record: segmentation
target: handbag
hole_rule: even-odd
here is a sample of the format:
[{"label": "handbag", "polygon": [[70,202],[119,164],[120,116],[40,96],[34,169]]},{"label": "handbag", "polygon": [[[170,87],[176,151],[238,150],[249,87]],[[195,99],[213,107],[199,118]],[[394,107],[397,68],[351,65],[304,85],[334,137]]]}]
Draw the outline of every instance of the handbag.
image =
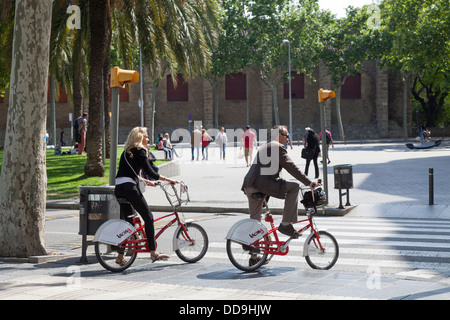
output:
[{"label": "handbag", "polygon": [[138,178],[138,189],[142,192],[140,193],[145,193],[147,185],[145,181],[141,176],[137,175],[133,168],[129,163],[127,159],[127,153],[125,150],[125,154],[124,157],[127,163],[134,173]]},{"label": "handbag", "polygon": [[323,187],[317,187],[312,191],[308,191],[303,194],[303,199],[300,201],[306,208],[325,204],[326,202],[326,195],[322,188]]},{"label": "handbag", "polygon": [[306,147],[302,149],[301,156],[303,158],[309,160],[313,159],[314,157],[315,150],[314,149],[306,148]]}]

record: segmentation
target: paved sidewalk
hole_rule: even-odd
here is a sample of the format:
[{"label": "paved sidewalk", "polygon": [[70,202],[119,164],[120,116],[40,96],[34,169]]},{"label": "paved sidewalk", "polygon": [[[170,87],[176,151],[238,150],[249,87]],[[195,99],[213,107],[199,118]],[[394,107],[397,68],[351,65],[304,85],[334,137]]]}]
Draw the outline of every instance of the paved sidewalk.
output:
[{"label": "paved sidewalk", "polygon": [[[364,144],[356,143],[336,144],[334,149],[330,149],[330,158],[332,162],[328,165],[328,192],[329,198],[328,213],[336,215],[350,213],[351,215],[424,219],[450,219],[450,165],[450,142],[444,141],[439,148],[424,150],[411,150],[405,147],[405,142],[394,142],[384,141]],[[210,147],[208,161],[191,161],[190,148],[178,146],[179,161],[181,174],[173,178],[188,182],[191,201],[183,210],[193,212],[248,212],[248,205],[246,197],[241,190],[243,178],[248,170],[244,159],[238,159],[239,147],[227,147],[227,160],[219,160],[218,149],[213,143]],[[354,187],[349,193],[351,206],[346,208],[345,212],[333,210],[339,207],[339,192],[334,187],[333,165],[352,164]],[[149,188],[145,196],[154,211],[169,210],[167,199],[158,188]],[[78,198],[73,201],[48,201],[48,208],[57,207],[79,208]],[[293,150],[288,149],[289,154],[303,171],[305,160],[300,157],[300,147],[296,145]],[[429,205],[429,168],[434,168],[434,205]],[[276,212],[282,210],[284,204],[282,200],[271,198],[268,206]],[[283,171],[283,178],[294,180],[287,172]],[[345,195],[341,202],[346,205]],[[319,164],[322,178],[322,164]]]},{"label": "paved sidewalk", "polygon": [[104,270],[97,264],[80,265],[77,261],[78,257],[69,257],[65,259],[37,266],[3,261],[0,265],[0,299],[23,300],[45,299],[56,300],[144,300],[180,300],[171,307],[185,304],[192,300],[222,301],[218,304],[233,303],[244,303],[248,300],[259,300],[269,304],[276,300],[365,300],[369,299],[382,300],[390,299],[397,300],[450,300],[450,279],[446,277],[430,280],[434,275],[422,271],[406,273],[402,275],[386,274],[377,274],[375,270],[365,273],[279,267],[261,268],[258,272],[244,273],[227,264],[209,264],[200,262],[193,264],[170,262],[163,262],[152,264],[147,259],[138,259],[130,269],[123,273],[115,274]]},{"label": "paved sidewalk", "polygon": [[[260,272],[245,274],[227,264],[208,264],[200,262],[192,265],[180,263],[152,263],[140,259],[132,269],[123,274],[110,274],[96,264],[81,265],[76,262],[80,255],[76,252],[75,257],[66,257],[55,262],[49,262],[38,266],[5,259],[0,261],[0,299],[136,299],[219,300],[225,303],[229,300],[334,299],[450,299],[450,280],[446,274],[437,277],[421,269],[401,275],[387,274],[308,270],[295,268],[263,268]],[[353,207],[347,216],[450,220],[450,148],[445,140],[440,148],[425,150],[408,150],[403,142],[379,142],[367,144],[338,144],[330,153],[331,162],[328,173],[330,208],[336,208],[339,202],[338,191],[334,189],[333,165],[349,164],[353,166],[354,188],[350,190],[350,201]],[[209,151],[210,161],[190,161],[190,149],[179,146],[177,150],[180,155],[181,175],[175,178],[188,182],[192,202],[186,207],[209,212],[224,210],[231,212],[245,212],[247,207],[246,197],[240,190],[242,180],[248,169],[243,159],[237,159],[238,148],[227,147],[227,161],[218,160],[218,150],[213,144]],[[152,207],[162,209],[168,204],[160,189],[152,189],[145,195]],[[434,168],[434,205],[428,205],[428,168]],[[300,158],[300,147],[296,146],[288,152],[303,170],[304,160]],[[48,206],[78,208],[76,200],[71,202],[48,201]],[[271,208],[281,209],[284,203],[273,198],[269,203]],[[181,309],[169,310],[174,314]],[[283,177],[290,179],[286,172]]]}]

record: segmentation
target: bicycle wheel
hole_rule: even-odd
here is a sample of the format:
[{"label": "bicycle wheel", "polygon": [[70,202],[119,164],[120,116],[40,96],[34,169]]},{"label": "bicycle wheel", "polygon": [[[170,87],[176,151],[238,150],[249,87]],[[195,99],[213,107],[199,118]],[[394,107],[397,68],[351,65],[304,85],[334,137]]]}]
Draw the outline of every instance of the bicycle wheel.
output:
[{"label": "bicycle wheel", "polygon": [[[247,272],[254,271],[261,267],[266,262],[268,255],[267,253],[263,253],[261,249],[244,245],[228,239],[226,248],[229,259],[234,266],[239,269]],[[267,236],[263,238],[265,241],[269,241],[269,238]]]},{"label": "bicycle wheel", "polygon": [[[102,266],[106,269],[113,272],[121,272],[125,270],[131,266],[134,262],[137,256],[137,253],[131,251],[131,250],[121,247],[114,246],[103,243],[97,242],[95,244],[95,252],[97,259]],[[126,263],[122,265],[116,263],[116,259],[120,251],[124,253],[124,259]]]},{"label": "bicycle wheel", "polygon": [[[337,261],[339,253],[339,249],[338,244],[335,238],[329,233],[325,231],[319,231],[319,238],[318,240],[316,234],[310,237],[307,243],[308,256],[305,256],[306,261],[311,268],[316,269],[327,270],[333,267]],[[325,249],[323,251],[320,246],[321,246]]]},{"label": "bicycle wheel", "polygon": [[195,223],[187,223],[186,226],[187,233],[183,228],[179,228],[176,237],[177,244],[178,248],[175,252],[180,259],[184,261],[189,263],[193,263],[198,261],[203,258],[207,251],[209,242],[207,234],[205,230],[199,225]]}]

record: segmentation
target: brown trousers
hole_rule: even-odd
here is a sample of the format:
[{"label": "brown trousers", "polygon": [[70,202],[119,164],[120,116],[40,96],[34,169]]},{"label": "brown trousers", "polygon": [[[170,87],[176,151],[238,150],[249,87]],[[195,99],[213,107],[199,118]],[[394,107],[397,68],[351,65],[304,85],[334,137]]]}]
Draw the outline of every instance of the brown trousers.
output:
[{"label": "brown trousers", "polygon": [[[295,182],[286,181],[286,189],[284,209],[282,222],[290,222],[290,223],[298,221],[297,214],[298,216],[298,204],[299,184]],[[263,204],[264,199],[254,199],[250,196],[254,193],[262,192],[252,187],[244,188],[244,191],[247,196],[249,204],[250,218],[256,220],[261,221]]]}]

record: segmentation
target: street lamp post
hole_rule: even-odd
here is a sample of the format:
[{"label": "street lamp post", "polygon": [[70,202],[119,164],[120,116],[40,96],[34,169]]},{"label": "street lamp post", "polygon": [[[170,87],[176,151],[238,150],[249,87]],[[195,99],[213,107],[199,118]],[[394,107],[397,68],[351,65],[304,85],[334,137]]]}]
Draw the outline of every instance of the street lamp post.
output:
[{"label": "street lamp post", "polygon": [[292,140],[293,135],[292,120],[292,97],[291,78],[291,65],[290,46],[290,41],[286,39],[285,38],[282,42],[283,44],[286,43],[288,44],[288,64],[289,74],[288,72],[289,78],[289,130]]},{"label": "street lamp post", "polygon": [[246,66],[246,94],[247,110],[247,126],[249,126],[249,87],[248,82],[249,70],[251,63],[247,63]]}]

